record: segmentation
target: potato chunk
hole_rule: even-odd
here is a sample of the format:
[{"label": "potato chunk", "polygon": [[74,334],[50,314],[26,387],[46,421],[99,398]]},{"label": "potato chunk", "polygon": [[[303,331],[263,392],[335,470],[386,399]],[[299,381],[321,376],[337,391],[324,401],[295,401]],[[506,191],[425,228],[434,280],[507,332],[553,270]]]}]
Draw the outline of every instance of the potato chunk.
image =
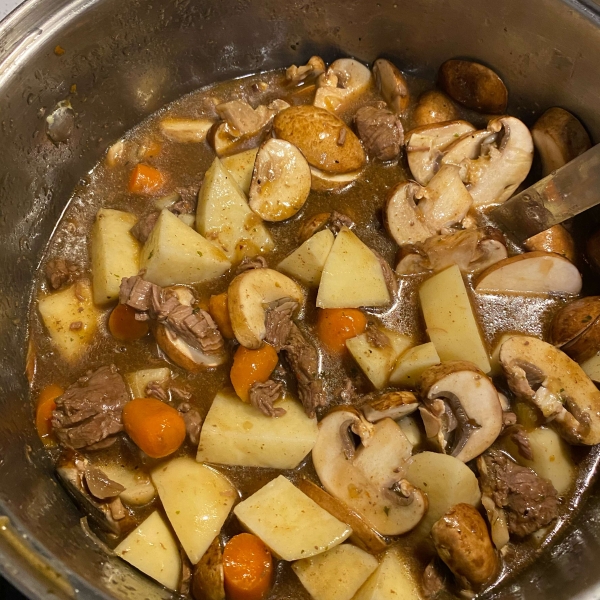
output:
[{"label": "potato chunk", "polygon": [[[98,318],[103,313],[95,307],[92,301],[92,291],[90,285],[87,281],[80,281],[75,284],[63,290],[41,297],[38,301],[38,308],[45,326],[54,344],[63,358],[72,364],[80,358],[92,341],[96,331]],[[71,328],[73,324],[75,328]]]},{"label": "potato chunk", "polygon": [[316,418],[307,418],[300,403],[288,397],[275,403],[275,406],[286,410],[286,414],[278,418],[268,417],[251,405],[243,402],[233,394],[221,391],[215,398],[203,424],[196,460],[205,462],[237,466],[249,466],[282,469],[294,469],[312,449],[316,441],[318,430]]},{"label": "potato chunk", "polygon": [[430,367],[440,363],[440,359],[433,343],[429,342],[409,349],[405,352],[401,354],[397,361],[389,380],[390,384],[408,387],[413,387],[417,384],[420,377],[423,372]]},{"label": "potato chunk", "polygon": [[249,193],[253,171],[258,149],[251,149],[246,151],[231,155],[220,159],[223,167],[230,173],[239,187],[246,195]]},{"label": "potato chunk", "polygon": [[369,342],[366,334],[361,334],[346,341],[346,346],[362,370],[372,383],[376,389],[381,389],[387,385],[392,370],[399,356],[405,352],[413,343],[410,337],[386,329],[384,332],[389,339],[391,344],[380,348],[374,347]]},{"label": "potato chunk", "polygon": [[230,261],[238,262],[246,256],[253,256],[268,252],[274,247],[274,243],[261,218],[251,210],[244,194],[233,177],[223,166],[220,159],[216,158],[206,173],[203,183],[198,195],[198,203],[196,217],[196,229],[217,247],[222,250]]},{"label": "potato chunk", "polygon": [[317,297],[317,306],[321,308],[355,308],[365,306],[381,306],[389,304],[391,299],[379,260],[370,248],[363,243],[351,230],[344,226],[337,236],[324,266]]},{"label": "potato chunk", "polygon": [[190,458],[180,457],[159,466],[152,472],[151,476],[170,522],[181,544],[192,564],[196,564],[207,550],[228,516],[237,496],[237,491],[225,477],[216,471],[197,462]]},{"label": "potato chunk", "polygon": [[487,350],[460,271],[457,265],[453,265],[424,282],[419,291],[420,300],[428,334],[442,362],[452,360],[464,360],[472,362],[485,373],[490,372],[491,368]]},{"label": "potato chunk", "polygon": [[161,368],[147,369],[142,369],[125,375],[125,379],[130,389],[133,398],[143,398],[147,396],[146,392],[146,388],[150,383],[155,382],[166,388],[171,376],[170,368],[166,367]]},{"label": "potato chunk", "polygon": [[355,595],[353,600],[421,600],[420,585],[410,571],[406,561],[398,549],[389,549],[377,569]]},{"label": "potato chunk", "polygon": [[328,551],[313,557],[302,559],[293,563],[292,568],[302,584],[314,600],[351,600],[356,592],[379,565],[377,559],[371,555],[351,544],[342,544]]},{"label": "potato chunk", "polygon": [[138,242],[129,231],[137,223],[137,217],[130,213],[109,209],[100,209],[97,214],[95,222],[91,232],[91,251],[93,292],[94,302],[99,305],[104,305],[117,299],[122,278],[136,275],[139,270],[139,261],[140,247]]},{"label": "potato chunk", "polygon": [[176,284],[186,284],[199,283],[213,279],[220,276],[230,268],[231,264],[223,252],[184,223],[168,210],[164,209],[143,248],[140,267],[146,270],[145,279],[161,286],[168,286]]},{"label": "potato chunk", "polygon": [[155,511],[121,542],[115,549],[115,553],[133,566],[171,590],[176,592],[181,574],[181,560],[178,547],[169,529],[158,511]]},{"label": "potato chunk", "polygon": [[297,279],[308,286],[318,286],[321,280],[322,272],[334,242],[334,235],[330,230],[326,229],[316,233],[293,252],[278,264],[277,269],[286,274]]},{"label": "potato chunk", "polygon": [[334,517],[319,506],[284,477],[280,475],[234,508],[234,512],[243,526],[256,535],[269,547],[274,554],[284,560],[291,561],[316,555],[326,551],[340,544],[352,534],[351,528]]}]

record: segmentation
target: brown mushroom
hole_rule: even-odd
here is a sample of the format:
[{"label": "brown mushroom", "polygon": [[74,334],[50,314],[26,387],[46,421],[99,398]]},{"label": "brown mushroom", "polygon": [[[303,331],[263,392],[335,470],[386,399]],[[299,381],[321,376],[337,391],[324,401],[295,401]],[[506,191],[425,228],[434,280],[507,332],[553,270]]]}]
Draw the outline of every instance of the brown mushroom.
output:
[{"label": "brown mushroom", "polygon": [[488,114],[503,114],[506,110],[508,99],[508,93],[506,87],[498,75],[491,69],[473,61],[450,59],[441,65],[438,75],[438,82],[440,86],[451,98],[469,108]]},{"label": "brown mushroom", "polygon": [[412,115],[413,122],[416,127],[456,120],[459,118],[459,114],[451,99],[445,94],[437,90],[430,90],[421,95],[415,108]]},{"label": "brown mushroom", "polygon": [[486,524],[478,510],[469,504],[462,503],[455,506],[433,525],[431,533],[437,553],[457,578],[458,582],[463,588],[477,590],[491,579],[499,570],[499,561],[489,536]]},{"label": "brown mushroom", "polygon": [[418,406],[418,400],[413,392],[407,391],[392,391],[377,395],[375,398],[370,398],[360,407],[365,417],[369,422],[374,423],[386,418],[390,418],[397,420],[410,414],[417,410]]},{"label": "brown mushroom", "polygon": [[580,363],[597,354],[600,349],[600,296],[589,296],[569,303],[556,313],[552,322],[550,334],[551,342],[576,361]]},{"label": "brown mushroom", "polygon": [[220,537],[218,535],[213,541],[200,560],[195,566],[193,571],[191,589],[192,595],[195,600],[225,600],[226,596],[225,591],[223,564],[223,555]]},{"label": "brown mushroom", "polygon": [[552,227],[526,240],[523,245],[528,251],[539,251],[560,254],[570,261],[574,263],[576,258],[576,249],[574,240],[570,233],[560,224]]},{"label": "brown mushroom", "polygon": [[385,101],[396,114],[402,114],[407,108],[410,100],[410,96],[407,83],[404,77],[400,72],[390,61],[383,59],[377,59],[373,65],[373,74],[378,88]]}]

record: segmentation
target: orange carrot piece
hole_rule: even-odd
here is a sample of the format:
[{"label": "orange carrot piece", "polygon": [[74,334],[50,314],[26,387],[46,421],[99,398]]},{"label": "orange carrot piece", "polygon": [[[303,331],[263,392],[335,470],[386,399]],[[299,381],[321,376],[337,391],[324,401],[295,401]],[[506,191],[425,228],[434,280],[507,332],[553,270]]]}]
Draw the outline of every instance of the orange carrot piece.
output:
[{"label": "orange carrot piece", "polygon": [[43,388],[38,398],[36,410],[36,428],[39,436],[45,444],[51,442],[52,426],[51,421],[52,417],[52,413],[56,407],[56,399],[64,393],[64,389],[56,384],[50,384]]},{"label": "orange carrot piece", "polygon": [[153,158],[159,155],[162,149],[162,145],[158,141],[150,139],[144,143],[140,149],[141,153],[139,156],[145,159],[149,158]]},{"label": "orange carrot piece", "polygon": [[128,342],[136,341],[144,336],[148,333],[149,327],[148,322],[135,320],[136,310],[129,306],[124,304],[118,304],[111,313],[108,322],[108,328],[112,336],[119,341]]},{"label": "orange carrot piece", "polygon": [[253,350],[240,346],[235,353],[232,367],[230,373],[230,378],[237,395],[245,402],[249,402],[249,391],[251,386],[256,382],[266,382],[278,363],[278,355],[274,348],[267,344],[265,344],[260,348]]},{"label": "orange carrot piece", "polygon": [[223,336],[228,339],[234,339],[235,336],[233,331],[228,308],[228,296],[226,292],[216,295],[212,295],[209,300],[208,311],[218,327]]},{"label": "orange carrot piece", "polygon": [[231,538],[226,545],[223,552],[223,569],[225,589],[228,600],[262,600],[268,592],[271,586],[273,577],[273,560],[270,552],[265,545],[257,536],[247,533],[242,533]]},{"label": "orange carrot piece", "polygon": [[151,194],[158,191],[165,184],[165,178],[159,170],[151,166],[140,163],[133,168],[129,179],[128,188],[129,192],[137,194]]},{"label": "orange carrot piece", "polygon": [[320,309],[318,313],[317,322],[317,332],[318,336],[326,347],[332,352],[337,353],[342,353],[346,347],[344,342],[364,332],[367,324],[367,319],[363,312],[357,309]]},{"label": "orange carrot piece", "polygon": [[136,398],[125,405],[122,415],[125,431],[137,446],[151,458],[163,458],[175,452],[184,442],[186,435],[185,421],[177,410],[156,398]]}]

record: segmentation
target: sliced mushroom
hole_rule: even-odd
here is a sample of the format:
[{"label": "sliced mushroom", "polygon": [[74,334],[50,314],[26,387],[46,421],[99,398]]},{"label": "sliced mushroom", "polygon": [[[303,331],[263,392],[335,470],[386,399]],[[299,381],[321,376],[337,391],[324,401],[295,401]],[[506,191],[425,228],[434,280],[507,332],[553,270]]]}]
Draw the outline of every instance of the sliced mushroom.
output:
[{"label": "sliced mushroom", "polygon": [[289,142],[296,146],[302,153],[311,166],[331,174],[340,174],[353,172],[361,169],[366,161],[365,153],[356,135],[337,117],[326,110],[315,106],[297,106],[282,111],[275,117],[273,125],[276,136]]},{"label": "sliced mushroom", "polygon": [[414,124],[418,127],[455,120],[459,118],[459,114],[451,99],[443,93],[437,90],[430,90],[421,95],[415,108],[412,117]]},{"label": "sliced mushroom", "polygon": [[271,122],[277,111],[266,106],[261,105],[254,109],[247,102],[239,100],[233,100],[216,106],[217,113],[226,124],[228,133],[235,137],[247,136],[251,136],[256,134],[262,130]]},{"label": "sliced mushroom", "polygon": [[353,59],[344,58],[333,61],[326,73],[319,77],[319,87],[316,92],[313,105],[334,112],[345,107],[349,103],[368,90],[372,80],[370,70],[359,62]]},{"label": "sliced mushroom", "polygon": [[469,504],[462,503],[455,506],[433,525],[431,532],[434,545],[439,556],[455,575],[462,588],[477,590],[497,574],[500,564],[496,553],[490,539],[486,524],[477,509]]},{"label": "sliced mushroom", "polygon": [[266,221],[281,221],[292,217],[302,208],[308,197],[311,187],[311,172],[307,162],[299,150],[287,141],[276,139],[268,139],[259,149],[255,162],[249,194],[249,206],[257,214]]},{"label": "sliced mushroom", "polygon": [[415,180],[422,185],[426,185],[439,168],[445,150],[464,135],[475,131],[475,127],[466,121],[457,120],[419,127],[408,132],[405,137],[408,163],[411,172]]},{"label": "sliced mushroom", "polygon": [[[420,388],[425,407],[421,409],[428,437],[435,439],[442,452],[449,454],[466,463],[485,451],[498,437],[502,429],[503,421],[502,408],[498,393],[490,379],[474,365],[465,361],[450,361],[431,367],[421,375]],[[438,427],[433,426],[427,420],[437,419]]]},{"label": "sliced mushroom", "polygon": [[238,275],[231,283],[228,290],[228,306],[232,327],[236,338],[241,345],[251,349],[259,348],[262,344],[266,332],[265,325],[265,310],[267,305],[280,299],[289,298],[301,305],[304,299],[304,295],[300,286],[290,278],[272,269],[263,268],[249,270]]},{"label": "sliced mushroom", "polygon": [[576,249],[574,240],[570,233],[560,224],[552,227],[526,240],[522,245],[529,251],[539,251],[560,254],[570,261],[574,263],[576,259]]},{"label": "sliced mushroom", "polygon": [[210,545],[200,560],[195,566],[193,571],[191,587],[192,597],[196,600],[225,600],[226,596],[225,589],[223,563],[223,554],[220,537],[218,535]]},{"label": "sliced mushroom", "polygon": [[126,488],[117,482],[112,480],[104,471],[93,465],[88,463],[84,470],[84,474],[85,482],[89,491],[96,499],[103,500],[110,498],[114,498],[120,495]]},{"label": "sliced mushroom", "polygon": [[494,293],[518,292],[539,293],[578,294],[582,286],[582,281],[580,273],[574,265],[564,257],[557,254],[542,252],[529,252],[499,261],[483,272],[476,281],[475,290],[479,292]]},{"label": "sliced mushroom", "polygon": [[266,136],[266,130],[261,130],[255,135],[236,136],[229,132],[227,124],[223,122],[215,124],[209,131],[207,135],[207,140],[212,147],[219,158],[230,156],[247,150],[254,149],[260,145]]},{"label": "sliced mushroom", "polygon": [[372,68],[377,87],[386,102],[396,114],[401,114],[405,112],[408,107],[410,100],[410,96],[406,80],[399,70],[389,61],[384,59],[377,59],[374,63]]},{"label": "sliced mushroom", "polygon": [[580,364],[600,352],[600,296],[589,296],[574,301],[561,308],[555,315],[552,321],[550,335],[552,343]]},{"label": "sliced mushroom", "polygon": [[313,55],[305,65],[298,67],[295,65],[290,66],[286,71],[286,79],[292,83],[298,83],[303,82],[308,78],[314,78],[319,76],[326,71],[326,66],[322,58]]},{"label": "sliced mushroom", "polygon": [[299,489],[325,510],[342,522],[348,524],[352,529],[352,534],[350,540],[356,545],[373,554],[378,554],[386,550],[388,546],[386,539],[382,536],[356,512],[317,485],[306,479],[301,479],[297,484]]},{"label": "sliced mushroom", "polygon": [[591,148],[590,137],[581,123],[574,115],[559,107],[554,107],[547,110],[538,120],[532,128],[532,134],[536,149],[540,155],[542,163],[542,172],[544,177]]},{"label": "sliced mushroom", "polygon": [[314,167],[310,167],[311,181],[311,189],[315,191],[340,191],[348,187],[358,179],[362,172],[361,170],[353,172],[341,174],[330,174]]},{"label": "sliced mushroom", "polygon": [[[411,452],[410,444],[399,426],[390,419],[385,419],[374,426],[363,420],[355,409],[344,407],[332,411],[320,422],[317,440],[312,452],[313,463],[320,480],[327,491],[357,512],[381,535],[396,535],[407,532],[417,525],[427,510],[427,497],[401,477]],[[359,436],[362,443],[357,449],[351,432]]]},{"label": "sliced mushroom", "polygon": [[384,214],[386,226],[391,236],[400,246],[422,242],[436,233],[427,227],[423,215],[416,202],[426,197],[426,189],[416,182],[406,181],[393,188],[387,203]]},{"label": "sliced mushroom", "polygon": [[537,407],[546,419],[568,443],[592,445],[600,443],[600,392],[581,367],[563,352],[552,345],[533,337],[520,335],[511,337],[503,343],[500,349],[499,359],[511,389],[517,397]]},{"label": "sliced mushroom", "polygon": [[370,399],[360,407],[365,417],[369,422],[374,423],[386,418],[397,420],[411,414],[417,410],[418,406],[418,400],[413,392],[407,391],[393,391],[378,395],[375,399]]},{"label": "sliced mushroom", "polygon": [[[465,182],[476,207],[483,207],[497,203],[501,203],[508,199],[528,174],[533,160],[533,141],[528,128],[519,120],[513,117],[500,117],[489,121],[487,129],[459,139],[452,145],[447,148],[442,162],[460,165],[466,168]],[[477,159],[472,157],[478,149]]]},{"label": "sliced mushroom", "polygon": [[173,118],[165,118],[160,121],[160,129],[162,134],[173,141],[189,143],[196,143],[203,142],[206,138],[209,131],[215,122],[206,118],[195,119]]},{"label": "sliced mushroom", "polygon": [[[506,514],[504,510],[496,505],[493,499],[489,496],[484,494],[481,500],[483,506],[490,526],[491,538],[496,548],[499,550],[508,544],[510,537]],[[481,464],[485,465],[484,461],[479,461],[478,466]]]},{"label": "sliced mushroom", "polygon": [[506,87],[500,78],[495,72],[481,64],[472,61],[451,59],[441,65],[438,75],[438,82],[441,88],[454,100],[467,107],[484,113],[495,114],[503,114],[506,110],[508,99],[508,93]]}]

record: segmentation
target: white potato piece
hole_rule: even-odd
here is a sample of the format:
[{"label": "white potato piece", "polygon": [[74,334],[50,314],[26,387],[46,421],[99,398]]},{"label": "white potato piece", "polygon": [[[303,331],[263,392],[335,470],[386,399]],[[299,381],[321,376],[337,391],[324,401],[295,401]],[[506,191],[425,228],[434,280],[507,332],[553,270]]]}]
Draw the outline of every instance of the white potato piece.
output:
[{"label": "white potato piece", "polygon": [[393,548],[386,552],[378,568],[358,591],[352,600],[421,600],[420,584],[412,574],[406,560],[399,549]]},{"label": "white potato piece", "polygon": [[360,170],[348,173],[338,174],[332,174],[310,166],[311,178],[311,189],[315,191],[340,191],[349,186],[356,181],[363,171]]},{"label": "white potato piece", "polygon": [[143,369],[125,374],[125,379],[130,389],[132,398],[142,398],[146,397],[146,388],[149,383],[153,382],[157,382],[161,387],[166,388],[169,382],[172,373],[168,367],[161,367],[163,368]]},{"label": "white potato piece", "polygon": [[145,279],[151,282],[164,287],[176,284],[186,284],[199,283],[217,278],[230,268],[231,264],[223,252],[191,228],[186,225],[175,215],[165,208],[161,213],[158,220],[142,250],[140,267],[146,270]]},{"label": "white potato piece", "polygon": [[507,258],[496,263],[487,269],[478,277],[475,287],[476,292],[497,293],[541,293],[578,294],[582,286],[582,279],[577,267],[562,255],[548,252],[534,251]]},{"label": "white potato piece", "polygon": [[355,308],[363,306],[381,306],[389,304],[391,299],[385,280],[382,268],[377,257],[351,230],[344,226],[337,236],[325,264],[322,275],[317,297],[317,306],[321,308]]},{"label": "white potato piece", "polygon": [[434,523],[456,504],[463,503],[479,506],[481,495],[477,479],[473,472],[463,462],[452,456],[428,451],[414,455],[411,460],[404,476],[410,483],[426,492],[429,504],[427,512],[416,530],[422,538],[428,536]]},{"label": "white potato piece", "polygon": [[182,214],[178,215],[178,217],[183,223],[189,227],[194,227],[195,223],[195,219],[194,215],[188,214]]},{"label": "white potato piece", "polygon": [[311,190],[311,175],[308,163],[298,148],[285,140],[271,138],[262,144],[257,154],[249,194],[249,205],[252,210],[266,221],[278,222],[293,217],[304,205]]},{"label": "white potato piece", "polygon": [[410,348],[405,352],[400,355],[390,376],[389,383],[395,385],[414,388],[423,372],[430,367],[438,364],[441,362],[434,345],[431,341],[427,343]]},{"label": "white potato piece", "polygon": [[453,360],[464,360],[472,362],[486,374],[491,369],[487,350],[459,268],[455,264],[433,276],[423,283],[419,291],[420,300],[428,334],[442,362]]},{"label": "white potato piece", "polygon": [[390,345],[379,348],[372,346],[369,342],[366,334],[361,334],[346,341],[347,348],[362,370],[372,383],[376,389],[381,389],[387,385],[392,370],[399,356],[412,346],[413,342],[411,338],[405,335],[389,330],[382,330],[390,341]]},{"label": "white potato piece", "polygon": [[221,158],[222,166],[230,173],[241,190],[247,195],[249,193],[256,157],[259,150],[256,148]]},{"label": "white potato piece", "polygon": [[409,415],[399,420],[398,423],[404,434],[413,447],[420,445],[425,441],[424,433],[415,417]]},{"label": "white potato piece", "polygon": [[149,476],[139,469],[132,469],[111,461],[104,464],[97,465],[110,479],[121,485],[126,489],[119,494],[122,501],[129,505],[138,506],[144,505],[153,500],[156,495],[156,490]]},{"label": "white potato piece", "polygon": [[204,118],[193,119],[168,117],[160,120],[160,129],[162,134],[166,137],[176,142],[193,143],[197,143],[205,141],[208,133],[215,121]]},{"label": "white potato piece", "polygon": [[182,565],[178,546],[171,532],[158,511],[155,511],[121,542],[114,550],[115,554],[167,588],[176,591],[180,580]]},{"label": "white potato piece", "polygon": [[237,491],[225,477],[216,471],[187,457],[180,457],[160,465],[151,474],[152,480],[157,490],[167,516],[181,544],[192,564],[196,564],[207,550],[225,522],[238,495]]},{"label": "white potato piece", "polygon": [[140,247],[138,242],[129,231],[138,221],[136,216],[130,213],[109,209],[99,209],[91,233],[91,260],[92,282],[94,302],[102,306],[117,299],[122,278],[137,275],[140,267]]},{"label": "white potato piece", "polygon": [[306,285],[311,286],[318,286],[321,280],[322,273],[328,256],[334,243],[335,238],[332,232],[328,228],[318,232],[312,236],[277,265],[277,269],[286,274],[297,279]]},{"label": "white potato piece", "polygon": [[233,262],[241,261],[245,256],[255,256],[272,250],[274,243],[261,218],[251,210],[244,194],[233,177],[223,166],[217,157],[206,173],[199,193],[196,217],[196,230],[224,252],[228,259]]},{"label": "white potato piece", "polygon": [[[93,304],[91,287],[88,281],[80,281],[66,289],[43,296],[38,299],[38,308],[44,324],[52,340],[60,355],[70,363],[77,361],[84,353],[92,342],[97,329],[98,320],[102,312]],[[81,327],[77,329],[70,329],[72,323],[81,323]]]},{"label": "white potato piece", "polygon": [[593,356],[580,364],[585,373],[595,382],[600,382],[600,353]]},{"label": "white potato piece", "polygon": [[292,561],[313,556],[326,551],[340,544],[352,534],[351,528],[334,517],[318,505],[283,476],[280,475],[234,508],[234,512],[243,526],[262,540],[276,556],[284,560]]},{"label": "white potato piece", "polygon": [[313,557],[302,559],[292,564],[292,568],[300,581],[314,600],[351,600],[356,592],[379,565],[376,558],[352,544],[346,543]]},{"label": "white potato piece", "polygon": [[272,418],[265,415],[253,406],[243,402],[235,394],[222,391],[215,397],[202,426],[196,461],[236,466],[249,466],[282,469],[295,469],[312,449],[316,441],[318,430],[316,418],[307,417],[300,403],[288,397],[276,402],[275,406],[287,410],[283,417]]},{"label": "white potato piece", "polygon": [[527,460],[523,458],[509,438],[506,442],[507,449],[516,461],[523,466],[533,469],[539,476],[550,480],[560,495],[564,495],[573,487],[577,470],[572,457],[570,447],[554,430],[547,428],[537,428],[526,432],[533,454],[533,460]]}]

